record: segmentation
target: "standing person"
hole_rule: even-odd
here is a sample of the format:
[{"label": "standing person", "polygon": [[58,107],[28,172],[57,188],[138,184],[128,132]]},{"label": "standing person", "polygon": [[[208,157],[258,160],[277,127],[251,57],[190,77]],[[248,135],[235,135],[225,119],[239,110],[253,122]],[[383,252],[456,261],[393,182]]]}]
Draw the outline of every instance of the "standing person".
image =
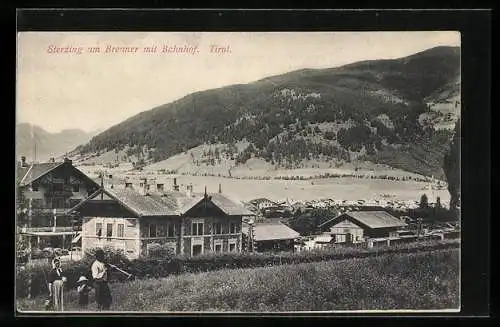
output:
[{"label": "standing person", "polygon": [[89,286],[88,281],[88,280],[85,276],[81,276],[77,282],[78,286],[77,285],[77,290],[79,297],[79,304],[82,309],[86,309],[88,305],[89,301],[90,284]]},{"label": "standing person", "polygon": [[91,269],[93,278],[95,282],[95,295],[97,303],[97,308],[100,312],[100,310],[109,310],[112,300],[111,293],[108,284],[108,266],[105,262],[104,256],[104,252],[102,249],[98,249],[95,254],[96,259],[92,265]]},{"label": "standing person", "polygon": [[48,281],[49,294],[49,298],[51,301],[51,305],[55,311],[64,311],[64,283],[66,282],[66,278],[63,274],[62,270],[60,267],[60,259],[55,257],[52,261],[52,269],[49,273],[47,283]]}]

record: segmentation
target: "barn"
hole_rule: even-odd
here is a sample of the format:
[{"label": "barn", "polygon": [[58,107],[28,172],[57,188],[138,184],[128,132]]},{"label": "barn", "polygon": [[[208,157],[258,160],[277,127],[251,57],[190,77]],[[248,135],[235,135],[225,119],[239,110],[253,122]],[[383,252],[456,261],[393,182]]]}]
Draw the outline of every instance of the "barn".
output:
[{"label": "barn", "polygon": [[398,230],[408,225],[385,211],[353,211],[344,213],[319,225],[319,227],[323,232],[331,235],[334,243],[361,243],[373,238],[398,237]]},{"label": "barn", "polygon": [[[269,251],[273,252],[286,251],[294,251],[295,240],[301,235],[294,230],[280,222],[269,220],[270,221],[256,223],[253,227],[253,238],[256,251],[261,252],[265,252]],[[244,235],[249,236],[249,225],[243,224],[242,231]]]}]

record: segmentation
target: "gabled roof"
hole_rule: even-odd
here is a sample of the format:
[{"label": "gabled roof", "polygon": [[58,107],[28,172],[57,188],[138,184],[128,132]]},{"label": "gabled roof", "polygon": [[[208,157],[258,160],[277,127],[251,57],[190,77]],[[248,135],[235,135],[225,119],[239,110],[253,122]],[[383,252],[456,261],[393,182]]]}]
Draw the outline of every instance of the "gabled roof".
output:
[{"label": "gabled roof", "polygon": [[[281,223],[271,223],[273,224],[266,223],[261,224],[254,224],[254,240],[257,241],[285,240],[294,239],[299,237],[300,235],[299,233],[287,226]],[[248,226],[243,226],[242,229],[245,234],[248,234]]]},{"label": "gabled roof", "polygon": [[235,202],[231,200],[225,196],[219,193],[211,194],[211,201],[218,207],[227,215],[249,215],[254,216],[255,214],[247,209],[242,205]]},{"label": "gabled roof", "polygon": [[256,198],[258,199],[254,199],[250,201],[249,202],[253,204],[259,204],[267,202],[270,202],[275,204],[275,202],[269,199],[265,198]]},{"label": "gabled roof", "polygon": [[[130,188],[115,188],[111,189],[102,189],[102,192],[119,203],[126,208],[138,216],[179,216],[184,214],[193,207],[204,199],[204,194],[195,194],[189,197],[182,193],[178,192],[166,192],[162,194],[152,192],[147,195],[144,195]],[[220,194],[211,195],[211,201],[227,215],[255,215],[247,210],[241,205],[237,204]],[[101,193],[101,188],[76,206],[68,211],[70,212],[75,211],[80,207],[88,200],[96,199]]]},{"label": "gabled roof", "polygon": [[47,162],[45,163],[33,163],[28,166],[23,167],[18,164],[17,171],[17,180],[20,186],[25,186],[39,179],[55,169],[65,164],[69,164],[76,173],[82,176],[92,183],[96,186],[98,186],[98,184],[85,174],[81,171],[75,167],[69,162]]},{"label": "gabled roof", "polygon": [[408,225],[385,211],[350,211],[352,212],[347,212],[340,215],[323,223],[319,227],[327,226],[328,225],[332,225],[344,220],[345,218],[349,217],[354,220],[369,228],[374,229],[380,228],[401,227]]},{"label": "gabled roof", "polygon": [[140,216],[155,216],[176,215],[176,205],[170,205],[171,203],[164,202],[156,197],[149,196],[145,196],[138,192],[127,188],[121,189],[111,189],[107,190],[109,194],[127,207],[131,209]]},{"label": "gabled roof", "polygon": [[29,184],[33,182],[41,177],[45,175],[54,169],[65,163],[63,162],[51,162],[47,163],[35,163],[30,165],[27,169],[21,166],[18,172],[24,173],[20,180],[20,184],[24,186]]}]

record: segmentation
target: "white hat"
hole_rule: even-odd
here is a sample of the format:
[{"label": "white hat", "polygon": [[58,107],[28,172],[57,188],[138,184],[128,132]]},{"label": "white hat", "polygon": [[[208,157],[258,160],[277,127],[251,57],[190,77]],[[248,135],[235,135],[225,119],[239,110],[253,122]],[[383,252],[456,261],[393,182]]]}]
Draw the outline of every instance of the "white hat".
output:
[{"label": "white hat", "polygon": [[81,276],[78,280],[77,282],[85,281],[89,280],[84,276]]}]

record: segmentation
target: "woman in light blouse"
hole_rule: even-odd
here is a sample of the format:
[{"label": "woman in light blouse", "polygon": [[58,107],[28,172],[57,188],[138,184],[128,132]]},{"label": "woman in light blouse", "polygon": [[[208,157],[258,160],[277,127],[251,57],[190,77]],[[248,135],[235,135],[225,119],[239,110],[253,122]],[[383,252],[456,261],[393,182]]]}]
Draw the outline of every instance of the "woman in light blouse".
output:
[{"label": "woman in light blouse", "polygon": [[55,311],[63,311],[64,307],[64,283],[66,282],[66,278],[63,274],[62,270],[60,267],[60,259],[55,257],[52,261],[52,269],[49,273],[48,278],[49,300],[53,306]]}]

